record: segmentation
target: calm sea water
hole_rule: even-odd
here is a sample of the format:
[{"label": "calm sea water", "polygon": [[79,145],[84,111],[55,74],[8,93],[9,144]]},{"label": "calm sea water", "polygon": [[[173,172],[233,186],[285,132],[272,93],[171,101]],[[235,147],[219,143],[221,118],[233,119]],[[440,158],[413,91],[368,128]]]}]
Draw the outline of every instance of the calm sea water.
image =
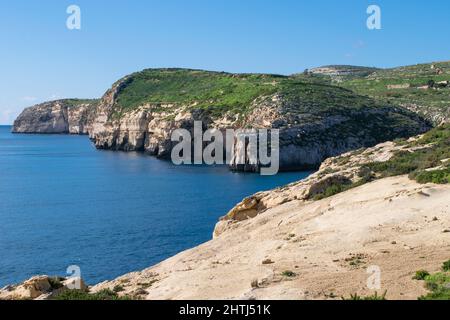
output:
[{"label": "calm sea water", "polygon": [[213,228],[220,217],[246,196],[304,178],[309,172],[285,173],[270,177],[264,177],[254,174],[230,173],[226,167],[212,167],[178,166],[140,154],[95,150],[88,138],[83,136],[47,135],[12,135],[9,127],[2,126],[0,130],[0,286],[19,282],[37,274],[65,275],[67,266],[80,265],[83,278],[90,284],[117,277],[125,273],[143,269],[177,253],[211,239]]}]

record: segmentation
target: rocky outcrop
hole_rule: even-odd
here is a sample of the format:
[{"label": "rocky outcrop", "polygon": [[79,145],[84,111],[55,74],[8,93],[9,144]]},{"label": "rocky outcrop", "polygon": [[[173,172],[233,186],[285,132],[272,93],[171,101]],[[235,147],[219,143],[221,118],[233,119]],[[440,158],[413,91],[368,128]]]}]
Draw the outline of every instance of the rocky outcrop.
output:
[{"label": "rocky outcrop", "polygon": [[20,284],[8,286],[0,289],[0,300],[47,300],[55,298],[64,292],[71,290],[77,290],[85,292],[87,291],[87,286],[81,278],[74,278],[52,277],[42,275],[44,276],[36,276]]},{"label": "rocky outcrop", "polygon": [[91,116],[95,111],[96,100],[59,100],[48,102],[31,107],[24,110],[15,121],[12,130],[13,133],[26,133],[49,134],[88,134],[91,123]]},{"label": "rocky outcrop", "polygon": [[325,66],[311,69],[304,72],[307,74],[320,75],[324,76],[328,76],[334,78],[344,78],[365,77],[370,75],[380,69],[376,68],[364,67],[360,66],[340,65],[336,65],[334,66]]},{"label": "rocky outcrop", "polygon": [[50,102],[25,109],[19,117],[15,120],[13,128],[13,133],[47,133],[51,134],[56,133],[68,133],[69,131],[67,108],[64,107],[63,104],[58,101],[56,102]]},{"label": "rocky outcrop", "polygon": [[[321,165],[319,170],[305,179],[277,189],[264,192],[260,192],[245,199],[228,212],[229,213],[220,219],[215,228],[213,235],[214,238],[218,237],[228,230],[232,230],[242,221],[253,218],[260,214],[279,205],[293,201],[299,201],[305,203],[310,202],[316,196],[322,193],[329,187],[335,185],[344,185],[359,184],[371,179],[370,172],[365,172],[363,168],[367,164],[389,161],[397,152],[413,152],[425,147],[423,146],[417,146],[399,145],[393,142],[386,142],[371,148],[357,150],[342,155],[338,157],[326,159]],[[412,144],[419,138],[415,137],[408,140]]]},{"label": "rocky outcrop", "polygon": [[415,113],[422,115],[425,119],[429,119],[432,123],[438,125],[442,125],[450,122],[450,108],[443,109],[441,108],[437,108],[421,105],[414,103],[402,103],[401,106]]}]

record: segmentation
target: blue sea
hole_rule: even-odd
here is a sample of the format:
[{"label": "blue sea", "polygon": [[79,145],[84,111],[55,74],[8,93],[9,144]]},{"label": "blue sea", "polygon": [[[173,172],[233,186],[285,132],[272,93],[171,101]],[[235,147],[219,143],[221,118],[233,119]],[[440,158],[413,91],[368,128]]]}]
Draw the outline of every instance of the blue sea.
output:
[{"label": "blue sea", "polygon": [[138,153],[128,153],[96,150],[86,136],[51,135],[14,135],[10,133],[11,127],[0,125],[0,287],[7,284],[18,283],[36,274],[66,275],[67,266],[76,265],[81,268],[81,275],[90,285],[148,267],[184,250],[210,240],[215,225],[219,218],[245,197],[259,191],[271,189],[306,177],[310,172],[282,173],[271,177],[254,174],[232,173],[224,166],[179,166]]}]

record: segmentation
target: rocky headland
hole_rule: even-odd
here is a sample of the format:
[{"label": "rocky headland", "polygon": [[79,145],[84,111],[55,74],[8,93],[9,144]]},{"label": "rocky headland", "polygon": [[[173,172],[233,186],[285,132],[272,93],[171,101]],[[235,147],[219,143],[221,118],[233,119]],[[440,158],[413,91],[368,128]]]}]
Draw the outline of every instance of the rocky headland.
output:
[{"label": "rocky headland", "polygon": [[[420,134],[432,128],[429,122],[413,112],[389,102],[383,102],[328,83],[320,77],[308,75],[285,76],[256,74],[234,74],[182,69],[148,69],[125,77],[114,84],[98,102],[73,103],[73,99],[45,103],[25,110],[14,123],[13,133],[73,133],[88,134],[98,149],[144,152],[160,158],[169,158],[174,144],[171,140],[172,131],[180,128],[193,131],[194,121],[202,121],[204,130],[214,128],[223,132],[227,129],[280,129],[280,170],[294,170],[316,168],[327,158],[363,147],[369,147],[381,142]],[[252,159],[246,145],[238,145],[236,136],[232,151],[242,156],[246,165],[240,166],[236,163],[227,163],[234,170],[259,171],[260,164]]]},{"label": "rocky headland", "polygon": [[93,111],[99,101],[95,100],[64,99],[55,101],[47,102],[34,106],[25,109],[14,122],[12,133],[43,134],[74,134],[87,135],[89,131],[92,120]]}]

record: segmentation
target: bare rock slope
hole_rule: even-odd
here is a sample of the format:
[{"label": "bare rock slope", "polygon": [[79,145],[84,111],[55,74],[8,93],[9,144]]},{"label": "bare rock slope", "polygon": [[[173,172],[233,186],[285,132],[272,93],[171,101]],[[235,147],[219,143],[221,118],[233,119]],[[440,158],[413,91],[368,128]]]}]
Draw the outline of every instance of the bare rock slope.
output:
[{"label": "bare rock slope", "polygon": [[450,185],[421,185],[401,176],[377,181],[324,200],[308,203],[293,201],[272,208],[253,219],[240,223],[238,227],[205,244],[180,254],[144,271],[129,274],[112,281],[94,286],[93,291],[120,286],[125,288],[124,294],[140,294],[141,298],[152,299],[323,299],[345,296],[355,293],[363,295],[375,293],[367,288],[367,267],[374,265],[380,267],[382,280],[379,292],[386,290],[388,299],[415,299],[426,292],[422,283],[412,280],[415,271],[422,269],[435,271],[450,254],[450,234],[443,231],[450,228]]}]

